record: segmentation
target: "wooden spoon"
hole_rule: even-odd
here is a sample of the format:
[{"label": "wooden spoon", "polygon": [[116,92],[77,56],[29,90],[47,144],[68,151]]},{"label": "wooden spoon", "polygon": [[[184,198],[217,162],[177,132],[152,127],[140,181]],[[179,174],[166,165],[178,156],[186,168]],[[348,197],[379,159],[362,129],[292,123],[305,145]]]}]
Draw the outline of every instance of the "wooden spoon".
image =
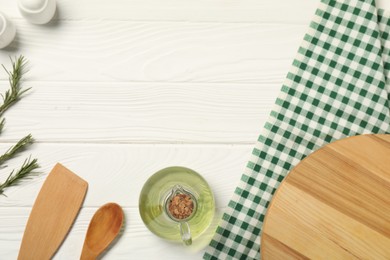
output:
[{"label": "wooden spoon", "polygon": [[103,252],[119,233],[124,219],[122,208],[118,204],[114,203],[107,203],[98,209],[91,220],[89,225],[83,247],[81,256],[81,260],[95,259]]}]

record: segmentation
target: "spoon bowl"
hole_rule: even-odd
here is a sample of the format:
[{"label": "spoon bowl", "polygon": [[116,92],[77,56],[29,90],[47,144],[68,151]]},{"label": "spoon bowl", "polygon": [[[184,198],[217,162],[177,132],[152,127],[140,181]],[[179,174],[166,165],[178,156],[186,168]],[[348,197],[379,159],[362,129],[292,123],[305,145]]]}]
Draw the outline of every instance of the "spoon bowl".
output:
[{"label": "spoon bowl", "polygon": [[104,251],[120,232],[124,217],[122,208],[118,204],[114,203],[107,203],[98,209],[92,218],[89,225],[85,239],[83,247],[81,256],[80,260],[95,259]]}]

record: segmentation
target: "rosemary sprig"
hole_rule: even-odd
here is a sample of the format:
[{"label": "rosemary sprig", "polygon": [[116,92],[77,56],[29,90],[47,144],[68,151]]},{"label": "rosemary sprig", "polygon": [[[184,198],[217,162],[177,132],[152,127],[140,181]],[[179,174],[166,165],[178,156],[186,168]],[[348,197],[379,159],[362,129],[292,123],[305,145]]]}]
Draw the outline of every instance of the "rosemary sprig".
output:
[{"label": "rosemary sprig", "polygon": [[39,168],[39,166],[37,162],[37,159],[30,160],[30,158],[26,159],[20,169],[14,173],[14,169],[7,178],[4,183],[0,184],[0,195],[4,195],[5,196],[4,192],[5,188],[16,185],[17,184],[23,179],[25,179],[29,176],[33,174],[35,169]]},{"label": "rosemary sprig", "polygon": [[6,161],[12,158],[18,153],[24,150],[27,146],[32,144],[34,141],[34,140],[31,134],[29,134],[17,142],[17,144],[9,148],[4,154],[0,156],[0,166]]},{"label": "rosemary sprig", "polygon": [[4,95],[2,93],[3,103],[0,107],[0,116],[2,116],[6,110],[19,100],[23,94],[29,90],[30,88],[22,90],[20,86],[20,81],[22,77],[26,63],[26,61],[24,57],[23,56],[19,56],[15,61],[11,59],[12,67],[12,71],[7,70],[2,64],[2,66],[9,76],[9,79],[10,89],[6,91]]},{"label": "rosemary sprig", "polygon": [[5,124],[5,119],[3,119],[5,118],[1,119],[0,124],[0,134],[1,134]]},{"label": "rosemary sprig", "polygon": [[[14,60],[11,57],[12,69],[13,70],[9,71],[2,64],[2,66],[7,73],[9,78],[10,89],[5,92],[4,95],[0,94],[3,99],[3,104],[0,105],[0,118],[2,117],[5,111],[18,101],[19,101],[23,94],[27,92],[30,88],[26,89],[22,89],[20,83],[24,72],[24,68],[26,64],[26,61],[23,56],[19,56],[18,58]],[[30,158],[25,160],[23,164],[19,170],[15,172],[15,170],[11,171],[4,183],[0,183],[0,195],[5,195],[4,190],[9,187],[18,184],[22,179],[27,177],[32,174],[35,169],[39,167],[37,163],[37,159],[30,160]],[[9,148],[4,154],[0,156],[0,166],[6,161],[14,157],[18,153],[24,150],[28,145],[32,144],[34,140],[30,134],[29,134],[17,142],[17,144]],[[5,121],[3,117],[0,121],[0,135],[4,127]]]}]

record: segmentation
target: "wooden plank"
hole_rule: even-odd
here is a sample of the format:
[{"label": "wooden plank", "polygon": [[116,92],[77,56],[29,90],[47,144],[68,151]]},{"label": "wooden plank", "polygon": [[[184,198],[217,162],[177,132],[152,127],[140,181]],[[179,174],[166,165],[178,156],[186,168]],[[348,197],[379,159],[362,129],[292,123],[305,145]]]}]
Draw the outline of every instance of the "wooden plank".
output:
[{"label": "wooden plank", "polygon": [[[159,21],[163,20],[176,21],[248,22],[267,22],[272,21],[286,23],[306,23],[310,20],[319,1],[307,0],[283,1],[268,0],[264,1],[250,0],[235,1],[231,0],[187,0],[183,1],[179,0],[167,0],[163,1],[153,0],[112,0],[108,5],[106,1],[82,0],[77,1],[77,5],[70,1],[62,0],[57,0],[58,14],[54,19],[69,20],[103,19],[116,20],[142,20]],[[9,2],[5,0],[0,0],[0,5],[3,11],[8,14],[13,18],[21,18],[14,2]]]},{"label": "wooden plank", "polygon": [[3,141],[16,141],[31,132],[38,142],[74,142],[123,143],[230,143],[253,144],[256,140],[260,131],[268,117],[279,91],[280,87],[274,84],[207,84],[141,83],[115,83],[39,82],[26,82],[25,87],[33,87],[32,92],[6,113],[6,127],[1,137]]},{"label": "wooden plank", "polygon": [[[12,44],[0,52],[0,62],[7,63],[10,57],[22,54],[30,61],[29,81],[94,81],[112,82],[117,81],[156,82],[212,82],[259,83],[264,82],[281,84],[284,79],[307,29],[307,24],[302,25],[269,23],[265,24],[217,23],[139,22],[97,20],[99,21],[61,21],[57,26],[37,26],[22,20],[15,20],[18,30],[17,37]],[[0,73],[0,79],[6,80],[6,73]]]},{"label": "wooden plank", "polygon": [[[130,208],[123,208],[125,217],[125,225],[117,239],[104,254],[104,259],[127,259],[136,252],[139,257],[143,259],[189,259],[200,259],[203,254],[203,249],[213,234],[222,213],[224,209],[219,207],[216,211],[216,216],[214,221],[201,237],[195,240],[193,246],[189,248],[179,244],[175,244],[164,240],[156,236],[148,230],[143,223],[139,213],[138,208]],[[1,255],[2,259],[16,259],[17,257],[23,233],[31,208],[27,207],[0,207],[0,235]],[[79,259],[82,247],[88,226],[90,220],[98,207],[83,207],[80,212],[66,239],[53,259]],[[105,202],[111,201],[106,198]]]},{"label": "wooden plank", "polygon": [[[244,0],[238,1],[228,0],[167,0],[163,1],[155,0],[111,0],[109,5],[105,0],[79,0],[75,6],[71,1],[63,0],[57,0],[58,12],[53,20],[99,20],[103,19],[108,20],[145,21],[174,21],[220,22],[240,22],[263,23],[273,22],[280,23],[285,23],[308,24],[312,18],[320,0],[297,0],[293,1],[277,0],[265,0],[261,1],[253,0]],[[11,2],[6,0],[0,0],[0,4],[3,12],[13,19],[21,19],[21,15],[18,10],[15,2]],[[390,2],[386,0],[377,0],[376,3],[379,8],[390,10]]]},{"label": "wooden plank", "polygon": [[[108,201],[113,201],[125,207],[137,207],[140,192],[147,179],[158,170],[170,166],[185,166],[196,171],[204,177],[209,184],[214,194],[217,206],[226,206],[245,167],[253,145],[240,146],[236,145],[133,145],[124,144],[120,145],[100,144],[47,144],[37,143],[29,151],[33,157],[39,158],[42,174],[27,181],[21,185],[7,189],[5,193],[8,197],[0,196],[0,207],[32,206],[37,195],[48,173],[57,161],[88,182],[89,188],[84,202],[84,206],[99,206]],[[20,166],[23,156],[8,163],[8,168],[3,169],[0,173],[0,182],[4,179],[9,171],[15,167]]]}]

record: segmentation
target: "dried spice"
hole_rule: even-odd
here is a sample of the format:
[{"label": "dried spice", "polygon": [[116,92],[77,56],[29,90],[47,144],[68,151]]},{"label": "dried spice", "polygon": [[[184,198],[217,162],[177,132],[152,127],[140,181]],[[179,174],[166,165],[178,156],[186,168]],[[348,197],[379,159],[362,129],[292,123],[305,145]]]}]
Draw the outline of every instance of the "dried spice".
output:
[{"label": "dried spice", "polygon": [[170,201],[168,209],[173,218],[180,219],[185,219],[189,217],[193,212],[194,208],[194,204],[192,199],[189,195],[185,194],[176,194]]}]

